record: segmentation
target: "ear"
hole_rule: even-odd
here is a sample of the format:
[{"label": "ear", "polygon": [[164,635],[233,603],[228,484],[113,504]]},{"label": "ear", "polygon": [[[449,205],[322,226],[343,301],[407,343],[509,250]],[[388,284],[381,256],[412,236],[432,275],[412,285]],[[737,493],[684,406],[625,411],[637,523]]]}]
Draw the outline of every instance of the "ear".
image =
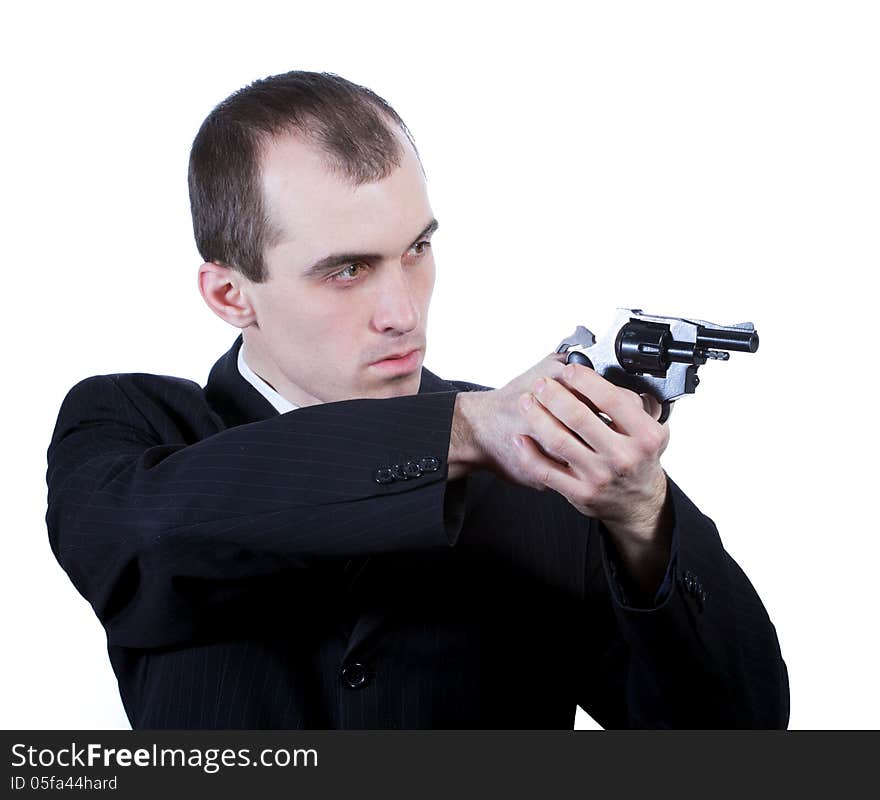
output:
[{"label": "ear", "polygon": [[211,310],[227,323],[239,328],[246,328],[256,321],[256,311],[250,297],[251,288],[250,283],[243,275],[229,267],[212,262],[205,262],[198,269],[198,284],[201,295]]}]

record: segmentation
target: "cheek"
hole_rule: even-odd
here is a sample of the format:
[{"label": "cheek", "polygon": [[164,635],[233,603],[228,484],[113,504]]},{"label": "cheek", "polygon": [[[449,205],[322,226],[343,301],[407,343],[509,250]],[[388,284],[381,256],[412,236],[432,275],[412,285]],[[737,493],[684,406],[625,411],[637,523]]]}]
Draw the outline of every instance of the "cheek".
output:
[{"label": "cheek", "polygon": [[327,364],[345,365],[358,360],[368,322],[366,311],[352,298],[317,296],[300,300],[296,306],[285,312],[287,319],[284,338],[287,346],[297,351],[297,359],[304,365],[317,366],[323,371]]},{"label": "cheek", "polygon": [[268,314],[264,327],[272,329],[269,335],[278,351],[282,352],[295,353],[297,360],[308,363],[311,359],[311,354],[323,348],[334,333],[333,313],[320,296],[303,293],[289,294],[278,292],[272,296],[267,308]]},{"label": "cheek", "polygon": [[424,306],[426,307],[432,295],[435,281],[436,273],[433,259],[430,264],[426,264],[424,270],[419,274],[418,291],[418,296]]}]

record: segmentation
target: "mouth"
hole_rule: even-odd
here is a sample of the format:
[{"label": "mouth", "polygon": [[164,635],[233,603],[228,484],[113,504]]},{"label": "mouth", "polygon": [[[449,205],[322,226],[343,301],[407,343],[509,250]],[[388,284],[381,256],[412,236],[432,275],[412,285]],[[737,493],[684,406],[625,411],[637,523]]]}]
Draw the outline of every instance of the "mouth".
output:
[{"label": "mouth", "polygon": [[387,360],[395,360],[406,357],[414,352],[420,348],[418,348],[387,355],[372,363],[380,363]]},{"label": "mouth", "polygon": [[371,364],[371,367],[376,368],[388,374],[406,374],[413,371],[419,367],[423,350],[417,348],[412,350],[401,353],[389,355]]}]

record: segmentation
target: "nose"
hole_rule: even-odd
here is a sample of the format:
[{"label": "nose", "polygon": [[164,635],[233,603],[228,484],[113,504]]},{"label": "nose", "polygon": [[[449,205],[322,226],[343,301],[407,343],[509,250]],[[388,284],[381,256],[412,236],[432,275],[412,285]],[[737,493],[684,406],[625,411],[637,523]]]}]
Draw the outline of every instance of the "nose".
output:
[{"label": "nose", "polygon": [[417,328],[420,321],[420,312],[415,300],[412,287],[404,267],[398,263],[390,266],[384,270],[383,278],[378,287],[378,295],[374,317],[374,326],[380,332],[384,333],[396,331],[407,333]]}]

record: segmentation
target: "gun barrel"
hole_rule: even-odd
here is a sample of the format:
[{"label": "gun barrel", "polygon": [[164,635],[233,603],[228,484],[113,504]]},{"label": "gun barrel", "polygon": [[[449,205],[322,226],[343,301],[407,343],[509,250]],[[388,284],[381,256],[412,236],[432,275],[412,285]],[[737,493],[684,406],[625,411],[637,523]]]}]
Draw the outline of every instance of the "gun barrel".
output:
[{"label": "gun barrel", "polygon": [[757,351],[759,343],[757,331],[730,331],[702,328],[698,330],[696,343],[699,348],[716,348],[714,349],[753,353]]}]

